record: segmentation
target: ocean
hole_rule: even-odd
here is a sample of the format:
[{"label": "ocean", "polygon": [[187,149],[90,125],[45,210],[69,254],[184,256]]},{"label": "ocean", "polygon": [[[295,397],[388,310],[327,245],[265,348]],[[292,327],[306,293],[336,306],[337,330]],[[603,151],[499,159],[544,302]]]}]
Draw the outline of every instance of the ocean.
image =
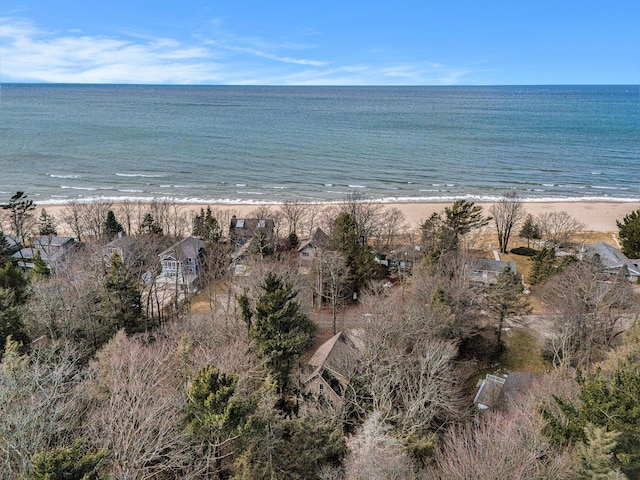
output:
[{"label": "ocean", "polygon": [[357,191],[371,199],[390,202],[448,202],[459,198],[492,202],[505,191],[516,190],[522,200],[557,201],[640,201],[640,86],[369,87],[273,87],[7,84],[0,85],[0,199],[22,190],[39,204],[98,199],[117,200],[166,198],[191,203],[256,203],[298,199],[308,201],[339,201],[348,191]]}]

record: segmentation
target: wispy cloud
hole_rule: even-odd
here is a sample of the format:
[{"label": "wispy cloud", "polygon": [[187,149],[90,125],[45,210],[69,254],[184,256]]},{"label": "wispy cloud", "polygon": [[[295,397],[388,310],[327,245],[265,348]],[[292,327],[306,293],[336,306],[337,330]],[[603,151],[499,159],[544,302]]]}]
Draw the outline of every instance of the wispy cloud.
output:
[{"label": "wispy cloud", "polygon": [[[2,52],[0,67],[0,81],[71,83],[149,83],[182,84],[363,85],[408,84],[452,84],[461,82],[470,72],[464,69],[451,68],[441,64],[424,62],[409,64],[344,64],[337,58],[317,60],[299,52],[312,51],[312,46],[290,41],[279,44],[267,40],[230,35],[224,38],[210,39],[200,38],[183,41],[172,38],[143,37],[135,34],[106,36],[97,36],[75,31],[50,31],[39,28],[28,20],[12,18],[0,18],[0,48]],[[316,32],[304,34],[320,37]]]}]

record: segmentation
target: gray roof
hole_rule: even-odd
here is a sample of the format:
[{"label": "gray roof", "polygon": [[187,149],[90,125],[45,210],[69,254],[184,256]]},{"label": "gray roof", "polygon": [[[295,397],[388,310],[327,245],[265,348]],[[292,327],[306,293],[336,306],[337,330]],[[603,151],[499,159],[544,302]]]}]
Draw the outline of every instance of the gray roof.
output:
[{"label": "gray roof", "polygon": [[49,247],[53,247],[57,248],[69,246],[74,243],[75,243],[75,239],[73,237],[59,236],[48,236],[44,235],[46,236],[41,236],[35,239],[34,243],[36,247],[41,247],[45,248]]},{"label": "gray roof", "polygon": [[481,381],[479,389],[474,399],[474,403],[478,405],[478,408],[482,409],[491,408],[497,404],[498,398],[505,382],[505,378],[487,374],[485,379]]},{"label": "gray roof", "polygon": [[321,246],[329,241],[329,237],[321,228],[317,228],[311,238],[303,240],[298,248],[298,252],[302,250],[308,246],[317,247]]},{"label": "gray roof", "polygon": [[515,264],[514,262],[510,262],[495,260],[476,258],[478,259],[473,259],[472,264],[473,269],[475,270],[499,273],[508,267],[514,272],[516,271]]},{"label": "gray roof", "polygon": [[188,237],[178,242],[159,254],[159,257],[162,259],[170,256],[178,259],[197,258],[202,250],[205,248],[206,243],[202,240],[195,237]]},{"label": "gray roof", "polygon": [[630,275],[636,276],[640,276],[640,268],[624,255],[624,253],[618,249],[604,242],[598,242],[584,247],[584,253],[589,256],[598,255],[605,268],[610,269],[619,269],[626,265]]}]

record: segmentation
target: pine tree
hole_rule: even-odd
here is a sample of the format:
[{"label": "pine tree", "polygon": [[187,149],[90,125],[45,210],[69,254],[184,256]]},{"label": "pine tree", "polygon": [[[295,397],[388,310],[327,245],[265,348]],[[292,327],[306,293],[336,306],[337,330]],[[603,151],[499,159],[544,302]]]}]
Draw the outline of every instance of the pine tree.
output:
[{"label": "pine tree", "polygon": [[4,352],[6,342],[8,338],[11,338],[20,345],[20,350],[23,352],[29,349],[31,341],[26,331],[19,309],[16,307],[13,294],[10,290],[0,288],[0,360]]},{"label": "pine tree", "polygon": [[539,226],[535,223],[532,215],[528,214],[525,220],[519,233],[519,237],[527,239],[527,246],[529,249],[531,240],[536,240],[541,239],[541,231]]},{"label": "pine tree", "polygon": [[103,305],[105,315],[108,323],[114,325],[115,331],[123,327],[128,334],[144,331],[145,325],[145,317],[142,310],[141,294],[134,278],[127,270],[118,254],[115,252],[111,258],[110,269],[105,279],[105,297]]},{"label": "pine tree", "polygon": [[112,239],[122,232],[124,232],[123,226],[118,222],[114,213],[111,209],[107,213],[103,228],[104,233],[108,239]]},{"label": "pine tree", "polygon": [[580,478],[597,479],[626,479],[627,477],[618,470],[614,470],[614,457],[613,452],[617,444],[617,440],[621,433],[609,431],[604,427],[597,427],[589,422],[584,429],[585,435],[585,442],[578,444],[576,449],[580,460],[579,471]]},{"label": "pine tree", "polygon": [[16,236],[21,241],[23,240],[26,233],[26,229],[33,215],[33,211],[37,208],[32,200],[27,198],[27,196],[24,192],[18,191],[11,198],[8,204],[2,205],[2,208],[8,211],[9,221],[13,229]]},{"label": "pine tree", "polygon": [[253,410],[253,404],[249,401],[234,396],[238,383],[238,375],[234,373],[225,373],[208,365],[200,370],[191,383],[188,393],[188,398],[185,409],[189,423],[189,429],[192,435],[204,442],[215,462],[216,470],[220,470],[222,458],[224,454],[221,449],[231,447],[230,442],[234,440],[242,430],[248,416]]},{"label": "pine tree", "polygon": [[222,229],[217,219],[213,215],[210,207],[208,206],[206,211],[201,207],[200,213],[194,216],[192,232],[193,235],[206,241],[213,244],[218,243],[222,240]]},{"label": "pine tree", "polygon": [[53,236],[57,235],[57,231],[54,217],[52,216],[43,208],[40,213],[39,222],[39,235],[44,236]]},{"label": "pine tree", "polygon": [[156,222],[152,214],[150,213],[146,213],[139,227],[138,233],[142,235],[144,234],[159,235],[163,235],[163,230]]},{"label": "pine tree", "polygon": [[4,265],[5,262],[9,261],[11,249],[9,244],[2,230],[0,230],[0,266]]},{"label": "pine tree", "polygon": [[548,422],[544,432],[556,443],[563,444],[580,442],[588,444],[587,428],[589,424],[615,434],[616,444],[612,449],[615,461],[630,478],[637,478],[640,473],[640,401],[640,349],[636,341],[624,360],[620,361],[613,372],[609,372],[599,369],[585,377],[578,373],[577,380],[580,389],[577,402],[555,397],[558,414],[554,411],[546,408],[541,411]]},{"label": "pine tree", "polygon": [[461,237],[473,230],[486,226],[491,219],[490,217],[484,217],[482,206],[477,205],[473,202],[465,200],[456,200],[452,206],[445,208],[445,224],[446,228],[449,232],[448,238],[451,243],[450,247],[454,250],[458,248]]},{"label": "pine tree", "polygon": [[523,292],[523,286],[521,276],[507,266],[497,277],[497,284],[491,287],[491,291],[487,294],[487,308],[494,316],[497,322],[496,329],[496,354],[500,352],[502,348],[502,332],[505,320],[510,316],[528,314],[531,309],[528,299]]},{"label": "pine tree", "polygon": [[261,286],[263,292],[257,301],[249,333],[256,353],[274,380],[283,398],[288,392],[290,376],[298,358],[312,342],[316,327],[300,309],[300,304],[295,299],[298,293],[289,282],[285,282],[283,278],[274,273],[267,273]]},{"label": "pine tree", "polygon": [[542,283],[554,274],[558,272],[556,265],[556,258],[554,248],[544,247],[532,258],[532,265],[529,274],[528,280],[531,285],[536,285]]},{"label": "pine tree", "polygon": [[29,289],[29,281],[27,276],[23,274],[22,270],[14,262],[6,261],[3,266],[0,262],[0,289],[6,289],[12,292],[13,298],[16,305],[21,305],[27,300]]},{"label": "pine tree", "polygon": [[623,248],[623,253],[628,257],[634,259],[640,258],[640,210],[636,210],[626,215],[622,222],[616,221],[619,231],[619,235]]},{"label": "pine tree", "polygon": [[78,440],[73,445],[65,447],[57,447],[52,450],[38,453],[32,458],[29,470],[24,480],[96,480],[100,478],[98,470],[99,464],[106,455],[106,450],[101,450],[95,453],[90,453],[85,450],[82,441]]},{"label": "pine tree", "polygon": [[353,215],[346,213],[342,213],[335,219],[332,231],[332,235],[328,249],[340,252],[343,256],[345,260],[348,272],[347,280],[345,283],[345,290],[348,296],[357,295],[362,289],[366,287],[377,274],[377,267],[373,255],[369,246],[359,234],[358,225]]},{"label": "pine tree", "polygon": [[50,276],[50,269],[45,260],[43,259],[39,250],[36,251],[32,259],[33,267],[29,273],[31,279],[41,278],[45,278]]}]

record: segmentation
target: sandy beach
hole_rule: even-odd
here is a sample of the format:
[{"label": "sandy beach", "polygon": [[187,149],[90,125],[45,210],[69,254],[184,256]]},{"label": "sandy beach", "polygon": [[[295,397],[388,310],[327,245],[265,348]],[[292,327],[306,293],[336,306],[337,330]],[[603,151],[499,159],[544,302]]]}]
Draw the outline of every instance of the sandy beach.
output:
[{"label": "sandy beach", "polygon": [[[625,215],[640,208],[640,202],[563,202],[524,202],[525,211],[535,216],[544,213],[565,211],[585,226],[585,231],[604,232],[617,232],[616,220],[622,220]],[[384,208],[397,208],[403,212],[409,225],[416,226],[435,212],[442,212],[450,203],[384,203]],[[246,216],[253,210],[263,205],[267,205],[273,208],[278,208],[278,203],[257,204],[208,204],[212,209],[223,210],[241,217]],[[46,205],[44,208],[57,219],[59,223],[66,205]],[[187,214],[198,212],[202,207],[206,208],[207,204],[178,204],[180,209]],[[488,215],[491,203],[479,203]],[[118,204],[113,204],[113,211],[118,212]]]}]

